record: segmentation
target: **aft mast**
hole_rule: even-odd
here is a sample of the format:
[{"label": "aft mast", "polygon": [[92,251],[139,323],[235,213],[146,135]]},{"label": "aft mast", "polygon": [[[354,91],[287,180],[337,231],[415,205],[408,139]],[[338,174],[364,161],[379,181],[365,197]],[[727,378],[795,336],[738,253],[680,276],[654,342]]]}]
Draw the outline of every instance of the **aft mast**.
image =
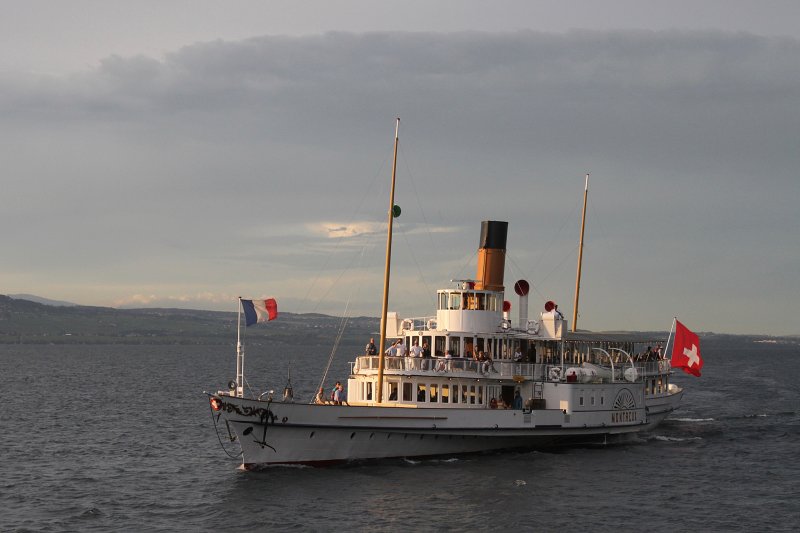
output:
[{"label": "aft mast", "polygon": [[577,268],[576,281],[575,296],[573,310],[572,327],[571,331],[576,333],[578,310],[580,284],[582,263],[583,245],[584,240],[585,220],[587,204],[589,172],[586,175],[582,219],[579,246],[578,261]]},{"label": "aft mast", "polygon": [[388,215],[388,228],[386,250],[384,282],[381,318],[381,323],[379,349],[379,359],[378,376],[376,398],[378,404],[382,403],[383,382],[385,358],[386,322],[388,307],[389,281],[390,275],[393,219],[395,215],[394,208],[395,183],[397,158],[399,139],[399,130],[400,118],[397,118],[392,171],[389,208]]},{"label": "aft mast", "polygon": [[244,353],[240,337],[241,324],[242,298],[238,296],[237,332],[236,373],[236,387],[235,396],[242,398],[243,397],[244,375]]}]

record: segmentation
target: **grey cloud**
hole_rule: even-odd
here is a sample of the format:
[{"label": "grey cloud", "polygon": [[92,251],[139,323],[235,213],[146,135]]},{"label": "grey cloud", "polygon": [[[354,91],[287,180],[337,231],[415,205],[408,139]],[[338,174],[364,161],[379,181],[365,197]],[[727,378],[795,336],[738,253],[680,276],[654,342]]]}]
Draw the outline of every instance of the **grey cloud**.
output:
[{"label": "grey cloud", "polygon": [[[259,37],[237,42],[214,41],[190,45],[159,58],[110,56],[95,69],[62,77],[0,76],[0,137],[6,174],[0,219],[7,226],[36,211],[20,231],[3,236],[0,245],[23,251],[32,241],[43,250],[56,250],[63,268],[84,269],[87,259],[125,261],[127,250],[191,269],[191,257],[225,256],[240,265],[250,255],[239,252],[242,247],[281,245],[270,263],[269,254],[255,262],[263,269],[290,269],[293,260],[309,266],[314,252],[327,253],[336,246],[301,229],[309,222],[383,221],[394,116],[402,116],[399,197],[404,213],[399,221],[470,228],[446,237],[471,251],[475,220],[497,217],[519,222],[511,228],[533,252],[518,251],[520,260],[539,267],[530,275],[544,277],[560,265],[572,242],[539,263],[537,254],[569,217],[585,171],[593,172],[593,205],[604,224],[602,248],[593,241],[596,259],[632,258],[653,241],[684,248],[710,262],[715,244],[726,243],[729,263],[750,264],[742,238],[761,254],[786,257],[786,243],[800,249],[792,228],[797,227],[797,126],[800,116],[800,40],[718,32],[574,31],[559,35],[522,31],[511,33],[335,33],[306,37]],[[432,278],[450,279],[436,256],[434,239],[427,235],[408,236]],[[256,237],[243,230],[252,222],[289,228],[294,238]],[[654,277],[647,271],[621,266],[620,279],[646,287]],[[778,261],[771,279],[791,280],[792,261]],[[28,254],[19,254],[6,268],[24,269]],[[727,287],[743,282],[734,271],[725,273]],[[69,244],[75,236],[87,236],[76,255]],[[21,286],[13,292],[35,292],[35,288]]]}]

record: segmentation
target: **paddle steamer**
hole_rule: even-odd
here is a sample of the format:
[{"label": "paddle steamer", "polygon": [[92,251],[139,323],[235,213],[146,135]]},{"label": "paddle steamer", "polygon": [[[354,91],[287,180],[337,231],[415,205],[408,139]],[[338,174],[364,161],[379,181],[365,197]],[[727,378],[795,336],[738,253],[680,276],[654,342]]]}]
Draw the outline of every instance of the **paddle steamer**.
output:
[{"label": "paddle steamer", "polygon": [[[394,180],[393,171],[384,297],[378,354],[357,355],[351,363],[346,402],[298,403],[288,396],[275,399],[271,393],[245,398],[242,372],[227,390],[208,394],[215,425],[229,440],[238,442],[244,469],[273,464],[321,464],[362,459],[437,456],[516,448],[541,448],[580,443],[603,443],[653,429],[679,404],[683,391],[671,381],[670,362],[646,346],[656,346],[660,339],[575,331],[575,312],[572,331],[554,303],[548,301],[534,318],[528,318],[528,283],[521,279],[514,284],[518,313],[513,319],[505,297],[504,274],[508,222],[488,221],[482,223],[475,280],[454,280],[451,287],[438,290],[435,315],[405,318],[387,310]],[[405,347],[417,347],[401,356],[386,355],[387,339],[401,340]]]}]

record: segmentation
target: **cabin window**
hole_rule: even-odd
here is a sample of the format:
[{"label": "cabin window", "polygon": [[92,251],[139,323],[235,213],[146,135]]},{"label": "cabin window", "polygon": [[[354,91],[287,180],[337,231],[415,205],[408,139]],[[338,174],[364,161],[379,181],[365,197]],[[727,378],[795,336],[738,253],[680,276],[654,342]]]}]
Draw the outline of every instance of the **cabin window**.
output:
[{"label": "cabin window", "polygon": [[469,392],[470,399],[469,403],[471,404],[475,404],[476,397],[475,390],[475,386],[473,385],[474,386],[470,386],[470,394]]},{"label": "cabin window", "polygon": [[481,405],[484,403],[483,400],[483,386],[478,386],[478,398],[477,403]]},{"label": "cabin window", "polygon": [[591,399],[590,403],[593,407],[595,404],[595,396],[593,396],[595,395],[591,396],[590,401]]},{"label": "cabin window", "polygon": [[448,294],[446,293],[439,293],[438,298],[438,309],[440,310],[444,310],[448,308]]},{"label": "cabin window", "polygon": [[467,386],[462,384],[461,388],[462,392],[461,393],[461,403],[465,404],[468,403],[468,397]]},{"label": "cabin window", "polygon": [[408,382],[404,382],[402,390],[403,391],[402,396],[402,401],[407,402],[413,401],[412,390],[412,383]]},{"label": "cabin window", "polygon": [[579,405],[582,406],[584,405],[584,398],[585,397],[581,396],[579,398]]},{"label": "cabin window", "polygon": [[371,382],[366,382],[365,385],[365,391],[364,396],[366,400],[372,400],[373,392],[373,383]]},{"label": "cabin window", "polygon": [[426,400],[426,385],[424,384],[418,384],[417,387],[417,402],[425,402]]},{"label": "cabin window", "polygon": [[397,401],[398,399],[398,384],[394,382],[389,382],[388,385],[389,391],[388,400],[391,401]]},{"label": "cabin window", "polygon": [[439,402],[438,401],[438,386],[435,384],[431,384],[429,388],[430,399],[429,401],[433,403]]},{"label": "cabin window", "polygon": [[444,383],[441,387],[441,402],[444,403],[449,403],[450,399],[449,385]]},{"label": "cabin window", "polygon": [[427,344],[427,349],[430,350],[431,348],[431,336],[429,335],[424,335],[426,336],[422,336],[421,341],[422,342],[421,346],[425,351],[425,347]]},{"label": "cabin window", "polygon": [[461,293],[451,293],[449,296],[449,309],[454,310],[459,310],[461,307]]},{"label": "cabin window", "polygon": [[452,388],[453,397],[452,398],[452,403],[459,403],[459,385],[453,385]]},{"label": "cabin window", "polygon": [[447,338],[443,336],[436,336],[435,339],[435,349],[434,354],[438,357],[443,357],[445,353],[446,347]]},{"label": "cabin window", "polygon": [[460,349],[461,337],[455,336],[451,336],[453,337],[449,337],[448,345],[448,349],[449,349],[453,357],[460,357],[461,351]]},{"label": "cabin window", "polygon": [[471,338],[467,338],[469,339],[465,339],[465,350],[463,356],[464,357],[468,358],[472,358],[474,353],[473,339]]}]

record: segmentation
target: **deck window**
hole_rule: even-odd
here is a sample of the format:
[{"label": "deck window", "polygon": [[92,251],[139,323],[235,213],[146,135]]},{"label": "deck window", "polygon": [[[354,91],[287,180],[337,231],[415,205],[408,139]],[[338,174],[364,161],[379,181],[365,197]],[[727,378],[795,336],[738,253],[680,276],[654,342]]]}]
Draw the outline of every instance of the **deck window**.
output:
[{"label": "deck window", "polygon": [[475,404],[476,397],[475,390],[475,386],[473,385],[471,386],[470,387],[470,394],[469,392],[470,399],[469,403],[471,404]]},{"label": "deck window", "polygon": [[453,310],[457,310],[461,309],[461,293],[451,293],[449,296],[449,309]]},{"label": "deck window", "polygon": [[397,401],[398,399],[398,383],[394,382],[389,382],[388,385],[389,392],[388,399],[390,401]]},{"label": "deck window", "polygon": [[367,401],[372,400],[373,392],[373,383],[371,382],[366,382],[365,384],[365,388],[364,397]]},{"label": "deck window", "polygon": [[430,399],[429,401],[433,403],[437,403],[438,401],[438,388],[437,384],[431,384],[429,388],[430,394]]},{"label": "deck window", "polygon": [[407,402],[413,401],[412,390],[412,383],[408,382],[404,382],[402,390],[403,391],[402,396],[402,401]]},{"label": "deck window", "polygon": [[425,402],[427,399],[427,392],[426,385],[424,384],[418,384],[417,387],[417,402]]},{"label": "deck window", "polygon": [[452,387],[453,396],[452,403],[459,403],[459,385],[455,384]]},{"label": "deck window", "polygon": [[448,384],[443,384],[441,387],[441,402],[444,403],[449,403],[450,399],[450,395],[449,386]]},{"label": "deck window", "polygon": [[461,357],[461,351],[460,347],[461,341],[461,337],[457,336],[450,336],[448,343],[448,347],[453,357]]}]

